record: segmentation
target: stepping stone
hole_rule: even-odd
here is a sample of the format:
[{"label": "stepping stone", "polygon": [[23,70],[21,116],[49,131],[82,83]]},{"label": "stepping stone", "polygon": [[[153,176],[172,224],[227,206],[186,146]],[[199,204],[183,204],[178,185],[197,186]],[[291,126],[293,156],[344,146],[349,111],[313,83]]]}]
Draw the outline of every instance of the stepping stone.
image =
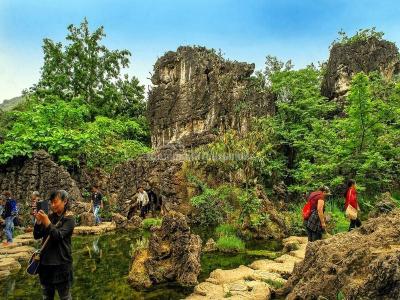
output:
[{"label": "stepping stone", "polygon": [[16,260],[12,258],[3,258],[0,262],[0,271],[10,271],[10,272],[19,270],[21,268],[21,264]]},{"label": "stepping stone", "polygon": [[203,282],[199,284],[194,288],[194,293],[198,295],[208,297],[205,299],[214,299],[223,298],[225,294],[224,293],[223,287],[221,285],[217,285],[207,282]]},{"label": "stepping stone", "polygon": [[9,270],[0,270],[0,280],[1,280],[7,277],[11,274]]},{"label": "stepping stone", "polygon": [[284,283],[286,282],[286,280],[282,278],[280,274],[269,272],[262,270],[255,270],[252,276],[251,277],[252,280],[264,281],[265,280],[270,280],[279,282]]},{"label": "stepping stone", "polygon": [[292,255],[286,254],[283,255],[275,259],[275,262],[286,264],[293,264],[301,262],[303,259],[296,257]]},{"label": "stepping stone", "polygon": [[262,270],[273,273],[277,273],[281,275],[286,277],[292,273],[294,267],[294,263],[280,263],[270,260],[258,260],[249,265],[249,267],[255,270]]},{"label": "stepping stone", "polygon": [[220,284],[233,282],[241,279],[245,279],[250,277],[254,272],[254,270],[246,266],[241,265],[241,266],[235,269],[229,270],[223,270],[219,269],[215,270],[210,274],[210,278],[213,278],[216,282]]},{"label": "stepping stone", "polygon": [[28,246],[20,246],[18,247],[8,247],[0,248],[0,254],[13,254],[21,252],[25,252],[32,253],[35,251],[35,248]]}]

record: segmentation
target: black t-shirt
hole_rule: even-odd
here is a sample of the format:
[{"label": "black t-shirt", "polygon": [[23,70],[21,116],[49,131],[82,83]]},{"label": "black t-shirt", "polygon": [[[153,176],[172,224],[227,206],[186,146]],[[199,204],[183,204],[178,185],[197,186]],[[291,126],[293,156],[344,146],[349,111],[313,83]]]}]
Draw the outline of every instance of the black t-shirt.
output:
[{"label": "black t-shirt", "polygon": [[102,197],[103,197],[101,193],[99,192],[94,192],[96,193],[92,193],[92,201],[94,206],[99,206],[101,205]]}]

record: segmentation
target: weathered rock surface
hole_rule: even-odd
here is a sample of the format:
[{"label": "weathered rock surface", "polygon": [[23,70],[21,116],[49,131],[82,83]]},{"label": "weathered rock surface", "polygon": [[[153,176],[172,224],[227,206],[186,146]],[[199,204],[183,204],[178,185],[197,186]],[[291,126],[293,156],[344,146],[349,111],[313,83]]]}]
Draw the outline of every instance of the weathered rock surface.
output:
[{"label": "weathered rock surface", "polygon": [[290,293],[286,299],[316,299],[320,296],[330,299],[336,299],[338,294],[342,293],[346,299],[400,299],[400,209],[367,221],[359,228],[347,233],[338,234],[328,239],[310,243],[307,247],[305,258],[303,262],[295,266],[293,274],[288,281],[285,290]]},{"label": "weathered rock surface", "polygon": [[137,229],[141,227],[142,225],[142,219],[138,216],[134,216],[130,219],[128,221],[128,218],[121,215],[122,214],[115,213],[112,215],[112,219],[118,229]]},{"label": "weathered rock surface", "polygon": [[199,236],[190,233],[190,229],[187,223],[185,216],[180,213],[175,212],[171,212],[164,217],[161,227],[154,229],[150,238],[148,249],[139,250],[134,254],[132,266],[128,280],[134,288],[147,287],[149,282],[155,284],[170,281],[176,281],[183,285],[192,285],[197,284],[197,278],[201,268],[200,264],[201,240]]},{"label": "weathered rock surface", "polygon": [[212,141],[218,133],[228,129],[245,130],[247,126],[251,116],[266,115],[273,111],[272,98],[256,91],[252,86],[250,77],[254,70],[254,64],[235,62],[226,60],[212,50],[201,47],[180,46],[176,52],[170,51],[157,60],[154,66],[154,73],[152,77],[152,82],[154,86],[149,95],[148,112],[152,137],[152,146],[156,148],[174,142],[178,142],[187,147],[195,146]]},{"label": "weathered rock surface", "polygon": [[204,246],[202,251],[205,252],[212,252],[217,250],[216,242],[211,238],[206,242],[205,246]]},{"label": "weathered rock surface", "polygon": [[[245,266],[241,266],[235,269],[227,270],[217,269],[210,273],[210,277],[195,287],[193,294],[186,298],[190,300],[213,299],[270,299],[273,292],[277,289],[276,285],[282,285],[287,282],[283,277],[289,276],[295,264],[301,262],[300,258],[293,256],[290,252],[278,258],[274,261],[268,260],[259,260],[252,263],[249,267]],[[305,248],[307,244],[307,238],[299,237],[290,237],[282,241],[287,249],[293,249],[286,245],[292,243],[297,243],[297,249]]]},{"label": "weathered rock surface", "polygon": [[30,199],[32,191],[39,191],[44,199],[48,199],[52,190],[65,189],[73,199],[78,200],[82,198],[78,187],[67,171],[62,167],[56,164],[48,153],[42,150],[41,150],[34,153],[32,157],[13,161],[6,165],[0,166],[0,190],[8,190],[12,191],[14,197],[22,203]]},{"label": "weathered rock surface", "polygon": [[84,212],[80,214],[80,220],[79,225],[82,226],[94,226],[95,224],[95,219],[93,213],[89,212]]},{"label": "weathered rock surface", "polygon": [[373,71],[377,71],[384,75],[387,79],[400,72],[400,61],[398,49],[394,43],[372,37],[367,40],[360,40],[346,44],[336,44],[332,47],[321,89],[322,94],[330,99],[336,99],[343,102],[342,97],[346,94],[349,88],[350,81],[352,76],[360,72],[368,73]]}]

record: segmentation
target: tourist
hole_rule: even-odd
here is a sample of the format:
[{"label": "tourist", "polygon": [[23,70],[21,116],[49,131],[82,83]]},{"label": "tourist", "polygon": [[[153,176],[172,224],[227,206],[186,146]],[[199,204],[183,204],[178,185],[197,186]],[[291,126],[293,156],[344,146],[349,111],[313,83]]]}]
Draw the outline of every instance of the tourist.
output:
[{"label": "tourist", "polygon": [[100,211],[100,208],[103,209],[103,196],[99,191],[98,186],[93,186],[92,189],[91,202],[92,200],[92,209],[94,216],[95,220],[95,224],[97,225],[101,223],[101,220],[99,215]]},{"label": "tourist", "polygon": [[5,246],[10,245],[13,241],[14,222],[14,218],[16,217],[18,212],[17,208],[17,204],[16,200],[12,198],[11,192],[7,191],[4,194],[6,201],[2,217],[5,221],[5,226],[4,230],[6,237],[6,241],[2,243]]},{"label": "tourist", "polygon": [[145,218],[148,208],[149,202],[149,198],[147,192],[145,191],[144,190],[142,186],[139,186],[138,189],[137,200],[136,202],[140,208],[140,214],[141,218]]},{"label": "tourist", "polygon": [[322,239],[322,235],[326,228],[326,222],[324,214],[325,204],[325,199],[327,195],[330,195],[330,191],[328,187],[324,186],[313,192],[312,192],[308,198],[311,203],[311,214],[306,223],[306,228],[308,236],[308,240],[311,242]]},{"label": "tourist", "polygon": [[60,300],[65,300],[72,299],[71,294],[71,288],[73,276],[72,264],[71,239],[75,224],[75,220],[72,214],[69,210],[70,203],[68,193],[62,189],[51,193],[50,200],[50,204],[52,212],[49,216],[42,210],[36,212],[36,221],[33,234],[35,239],[42,238],[42,245],[49,236],[49,240],[42,251],[40,257],[39,276],[42,287],[43,299],[49,300],[54,299],[55,291],[57,290]]},{"label": "tourist", "polygon": [[355,180],[351,179],[348,182],[346,191],[345,196],[345,204],[344,209],[345,211],[351,206],[355,214],[354,216],[350,218],[350,222],[349,231],[350,231],[355,228],[361,226],[361,222],[358,216],[358,213],[360,210],[357,198],[356,184]]}]

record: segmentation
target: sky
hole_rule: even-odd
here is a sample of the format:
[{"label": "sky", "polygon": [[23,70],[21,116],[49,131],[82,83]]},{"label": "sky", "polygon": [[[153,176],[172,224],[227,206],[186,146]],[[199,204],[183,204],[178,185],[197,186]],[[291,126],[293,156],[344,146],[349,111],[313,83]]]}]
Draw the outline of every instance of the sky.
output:
[{"label": "sky", "polygon": [[103,24],[107,36],[102,42],[110,49],[127,49],[132,53],[131,66],[123,72],[138,78],[148,88],[151,84],[149,78],[156,60],[167,51],[174,50],[181,45],[199,45],[221,50],[225,57],[234,60],[255,63],[257,70],[263,69],[266,55],[273,55],[283,60],[291,59],[297,69],[309,64],[327,60],[329,55],[329,46],[338,36],[338,31],[343,30],[352,36],[358,29],[375,27],[379,31],[383,31],[387,40],[400,44],[400,1],[388,0],[373,1],[367,0],[291,0],[271,1],[245,0],[241,1],[223,0],[148,0],[144,1],[126,0],[0,0],[0,101],[21,95],[22,90],[31,86],[38,81],[43,63],[42,40],[47,38],[64,43],[68,24],[79,25],[85,16],[92,31]]}]

